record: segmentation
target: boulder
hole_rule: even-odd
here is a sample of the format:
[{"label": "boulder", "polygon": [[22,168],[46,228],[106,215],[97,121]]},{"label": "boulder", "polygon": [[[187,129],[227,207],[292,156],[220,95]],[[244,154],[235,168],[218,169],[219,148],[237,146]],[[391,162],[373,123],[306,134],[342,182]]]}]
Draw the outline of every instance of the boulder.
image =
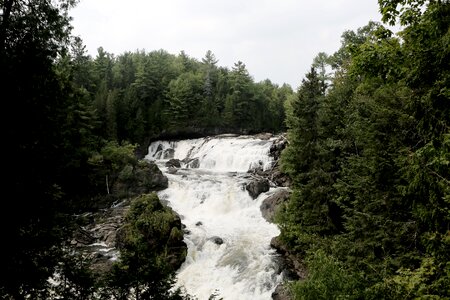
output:
[{"label": "boulder", "polygon": [[286,189],[280,189],[275,192],[264,200],[261,205],[260,208],[261,211],[263,216],[266,220],[270,222],[274,222],[274,217],[277,210],[280,205],[289,199],[291,193],[290,190]]},{"label": "boulder", "polygon": [[180,168],[181,166],[180,160],[179,159],[175,159],[173,158],[171,159],[165,163],[165,166],[170,168],[171,167],[176,168]]},{"label": "boulder", "polygon": [[151,161],[141,160],[137,165],[132,168],[128,178],[119,178],[115,180],[112,186],[112,195],[116,198],[130,197],[142,194],[146,194],[156,190],[164,189],[168,187],[168,179],[161,171],[155,163]]},{"label": "boulder", "polygon": [[273,157],[276,160],[278,160],[281,154],[281,153],[284,149],[287,146],[288,142],[285,136],[286,135],[281,135],[275,140],[270,148],[269,153],[269,155]]},{"label": "boulder", "polygon": [[215,244],[220,245],[224,243],[223,239],[217,236],[214,236],[208,239],[209,240],[210,240],[214,242]]},{"label": "boulder", "polygon": [[149,191],[154,190],[164,189],[168,187],[168,177],[164,176],[160,169],[159,169],[155,163],[151,162],[149,168],[148,176],[149,174],[149,176],[147,184],[150,189]]},{"label": "boulder", "polygon": [[288,175],[280,171],[279,167],[277,166],[271,171],[270,175],[272,182],[278,186],[289,187],[292,185],[292,181]]},{"label": "boulder", "polygon": [[80,226],[78,226],[74,232],[74,236],[72,244],[77,245],[88,245],[93,243],[97,240],[95,238],[90,231],[87,230]]},{"label": "boulder", "polygon": [[200,164],[199,160],[198,158],[194,158],[190,159],[188,158],[186,158],[181,161],[184,163],[185,163],[186,168],[199,168]]},{"label": "boulder", "polygon": [[249,193],[252,198],[256,199],[261,193],[266,192],[270,189],[270,184],[268,179],[264,178],[259,178],[252,181],[246,185],[246,189]]},{"label": "boulder", "polygon": [[169,167],[167,171],[169,174],[176,174],[178,170],[177,168],[173,167]]},{"label": "boulder", "polygon": [[163,152],[162,157],[164,159],[173,159],[174,157],[175,150],[171,148],[167,149],[166,148]]},{"label": "boulder", "polygon": [[273,134],[271,133],[260,133],[258,134],[257,134],[253,137],[263,140],[268,140],[273,137]]},{"label": "boulder", "polygon": [[169,174],[173,174],[177,173],[179,167],[180,169],[181,165],[181,164],[179,159],[173,159],[173,158],[171,159],[165,163],[165,166],[168,167],[168,172]]},{"label": "boulder", "polygon": [[289,252],[289,248],[278,238],[280,237],[273,237],[270,243],[271,247],[275,249],[280,256],[278,263],[279,264],[283,274],[283,277],[287,280],[298,280],[305,279],[307,275],[306,268],[305,266],[298,257],[294,255]]},{"label": "boulder", "polygon": [[286,284],[285,284],[282,283],[278,285],[275,290],[271,295],[273,300],[290,300],[295,298],[292,296],[288,287]]},{"label": "boulder", "polygon": [[[151,246],[158,254],[164,253],[165,263],[173,270],[177,270],[185,260],[187,250],[187,246],[184,240],[183,234],[184,236],[183,228],[185,227],[181,222],[181,217],[169,207],[163,205],[159,198],[155,196],[150,204],[146,207],[145,214],[148,216],[156,217],[162,211],[164,211],[164,219],[160,219],[150,226],[153,227],[146,227],[142,233],[145,238],[144,242]],[[130,220],[117,230],[116,239],[116,247],[121,251],[127,248],[127,243],[129,243],[129,237],[126,236],[133,233],[133,222],[137,222],[139,217],[138,215],[136,219]],[[151,199],[152,195],[142,195],[132,201],[139,201],[143,199]],[[171,230],[161,230],[162,224],[164,224]]]}]

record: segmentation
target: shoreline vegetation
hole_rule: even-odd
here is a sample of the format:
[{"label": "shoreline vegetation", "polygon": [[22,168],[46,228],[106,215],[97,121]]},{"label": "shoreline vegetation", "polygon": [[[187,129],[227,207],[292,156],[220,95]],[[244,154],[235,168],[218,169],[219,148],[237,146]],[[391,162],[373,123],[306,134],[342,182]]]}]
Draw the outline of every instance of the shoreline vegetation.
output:
[{"label": "shoreline vegetation", "polygon": [[[143,160],[150,142],[156,138],[184,138],[223,133],[248,134],[286,132],[286,144],[275,151],[281,156],[277,165],[280,184],[288,184],[292,192],[273,216],[282,233],[274,243],[301,264],[299,280],[287,281],[285,297],[295,299],[450,299],[450,53],[449,49],[450,1],[378,0],[383,23],[402,26],[402,32],[394,33],[380,23],[372,22],[354,31],[345,31],[341,37],[341,46],[334,54],[318,53],[296,92],[287,84],[279,86],[268,80],[255,82],[243,62],[237,61],[232,68],[221,67],[213,52],[207,50],[204,58],[197,60],[185,53],[171,54],[164,50],[127,52],[116,56],[100,47],[95,58],[87,55],[81,38],[72,36],[68,11],[76,1],[6,0],[1,3],[0,36],[0,61],[4,141],[4,186],[10,191],[0,228],[4,243],[0,277],[0,296],[7,299],[57,299],[56,293],[67,299],[125,298],[131,294],[140,299],[189,299],[179,291],[169,292],[173,282],[173,267],[164,263],[166,247],[177,247],[182,255],[182,233],[177,216],[161,205],[152,193],[167,184],[157,166]],[[137,199],[123,219],[126,224],[120,234],[126,259],[113,268],[113,276],[99,280],[89,269],[89,264],[81,257],[66,251],[72,245],[95,242],[80,229],[94,218],[114,218],[114,215],[95,216],[87,214],[133,198]],[[47,280],[55,274],[64,284],[56,286]],[[154,236],[145,235],[155,227],[162,229]],[[149,226],[142,229],[139,224],[148,222]]]}]

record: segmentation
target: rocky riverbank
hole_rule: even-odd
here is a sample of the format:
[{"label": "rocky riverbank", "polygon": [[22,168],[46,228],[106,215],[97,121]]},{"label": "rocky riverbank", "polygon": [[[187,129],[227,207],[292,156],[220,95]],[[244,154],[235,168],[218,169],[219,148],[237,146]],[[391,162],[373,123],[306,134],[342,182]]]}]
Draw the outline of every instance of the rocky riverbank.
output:
[{"label": "rocky riverbank", "polygon": [[[133,177],[137,180],[117,180],[111,188],[111,194],[104,196],[116,200],[111,205],[94,211],[86,212],[75,216],[76,229],[73,236],[70,241],[71,248],[77,252],[82,254],[90,263],[90,268],[93,273],[101,276],[107,274],[111,269],[115,261],[119,259],[121,245],[120,232],[124,225],[126,215],[133,200],[141,195],[167,188],[168,184],[167,177],[163,175],[155,163],[143,160],[133,170]],[[168,263],[174,269],[178,269],[181,264],[184,260],[184,254],[187,248],[183,241],[182,235],[176,243],[177,249],[170,255]],[[179,216],[173,213],[173,226],[179,227],[181,232],[182,226]]]},{"label": "rocky riverbank", "polygon": [[[281,154],[288,142],[285,135],[280,135],[275,140],[270,150],[270,155],[274,161],[272,166],[269,170],[265,170],[258,168],[249,171],[250,175],[254,178],[246,187],[252,197],[256,198],[260,193],[268,191],[270,187],[276,188],[274,192],[264,199],[260,208],[263,216],[268,222],[276,223],[276,212],[288,201],[291,194],[291,180],[288,175],[284,174],[281,170],[280,165],[280,160]],[[295,256],[291,255],[288,249],[278,237],[274,237],[271,242],[271,246],[275,249],[280,256],[279,259],[280,273],[283,273],[283,282],[279,284],[272,295],[272,299],[277,300],[288,300],[292,299],[288,286],[289,281],[305,278],[306,271],[302,263]],[[270,138],[270,135],[265,138]]]},{"label": "rocky riverbank", "polygon": [[[91,270],[100,276],[108,273],[115,261],[119,259],[121,240],[121,230],[124,226],[125,217],[133,200],[140,195],[167,188],[167,179],[153,162],[141,161],[133,171],[132,177],[136,180],[117,180],[111,188],[111,195],[107,196],[116,201],[108,207],[100,209],[94,212],[86,212],[77,216],[77,229],[70,243],[73,248],[82,253],[91,261]],[[289,177],[280,170],[279,159],[282,151],[287,144],[286,136],[280,135],[274,141],[270,149],[270,154],[274,161],[271,168],[265,170],[261,167],[254,168],[248,172],[249,183],[244,187],[254,199],[271,188],[275,188],[262,203],[260,209],[264,218],[270,222],[275,223],[275,216],[278,209],[288,201],[291,192],[290,188],[291,182]],[[304,277],[305,273],[304,268],[288,251],[278,238],[274,238],[271,242],[271,246],[279,252],[279,272],[284,274],[284,282],[280,284],[272,295],[273,299],[283,300],[291,299],[287,285],[289,281]],[[183,235],[175,244],[177,251],[171,251],[169,262],[172,268],[178,269],[183,262],[187,247],[183,241]],[[181,160],[171,159],[166,165],[170,171],[176,173],[180,167]],[[182,231],[182,225],[179,216],[174,216],[174,225]],[[271,134],[261,134],[256,137],[266,140],[274,137]],[[191,163],[190,168],[196,168],[195,161],[186,162],[182,164]],[[224,242],[217,238],[213,241],[218,245]],[[174,158],[171,153],[167,153],[166,159]]]}]

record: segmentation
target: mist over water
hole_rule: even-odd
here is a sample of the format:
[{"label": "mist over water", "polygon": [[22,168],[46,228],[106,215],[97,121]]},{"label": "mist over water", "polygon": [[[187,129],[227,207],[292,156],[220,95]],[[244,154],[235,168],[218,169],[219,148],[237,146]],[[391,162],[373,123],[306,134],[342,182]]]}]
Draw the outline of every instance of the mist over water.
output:
[{"label": "mist over water", "polygon": [[[169,187],[159,193],[159,197],[164,200],[181,216],[182,222],[186,227],[185,241],[189,247],[186,260],[177,273],[177,285],[185,288],[186,292],[200,300],[207,299],[213,294],[218,295],[217,299],[233,300],[240,299],[271,299],[271,295],[282,277],[276,273],[275,252],[270,246],[270,240],[280,232],[276,225],[267,222],[261,215],[260,204],[271,191],[262,194],[256,199],[251,198],[245,188],[245,183],[249,180],[247,171],[255,167],[270,168],[273,160],[267,155],[273,140],[263,140],[248,136],[233,137],[229,136],[176,141],[155,141],[149,147],[149,153],[146,158],[157,162],[160,168],[169,179]],[[166,165],[169,156],[185,161],[175,174],[169,174]],[[187,161],[198,157],[199,168],[188,168]]]}]

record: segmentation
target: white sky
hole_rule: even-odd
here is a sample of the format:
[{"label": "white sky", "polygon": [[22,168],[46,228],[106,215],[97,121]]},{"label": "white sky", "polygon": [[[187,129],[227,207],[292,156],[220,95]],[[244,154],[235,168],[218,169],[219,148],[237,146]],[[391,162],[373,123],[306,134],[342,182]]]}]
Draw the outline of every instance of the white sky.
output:
[{"label": "white sky", "polygon": [[81,37],[90,55],[96,56],[97,48],[101,46],[107,51],[118,55],[126,51],[144,50],[148,52],[163,49],[173,54],[178,54],[182,49],[190,56],[200,60],[205,54],[207,50],[211,50],[219,61],[218,65],[231,68],[236,61],[243,61],[256,82],[267,79],[278,84],[289,83],[295,90],[311,65],[313,59],[318,52],[334,53],[339,48],[341,34],[346,30],[354,30],[367,24],[369,20],[380,21],[377,0],[126,0],[81,0],[72,11],[74,34]]}]

